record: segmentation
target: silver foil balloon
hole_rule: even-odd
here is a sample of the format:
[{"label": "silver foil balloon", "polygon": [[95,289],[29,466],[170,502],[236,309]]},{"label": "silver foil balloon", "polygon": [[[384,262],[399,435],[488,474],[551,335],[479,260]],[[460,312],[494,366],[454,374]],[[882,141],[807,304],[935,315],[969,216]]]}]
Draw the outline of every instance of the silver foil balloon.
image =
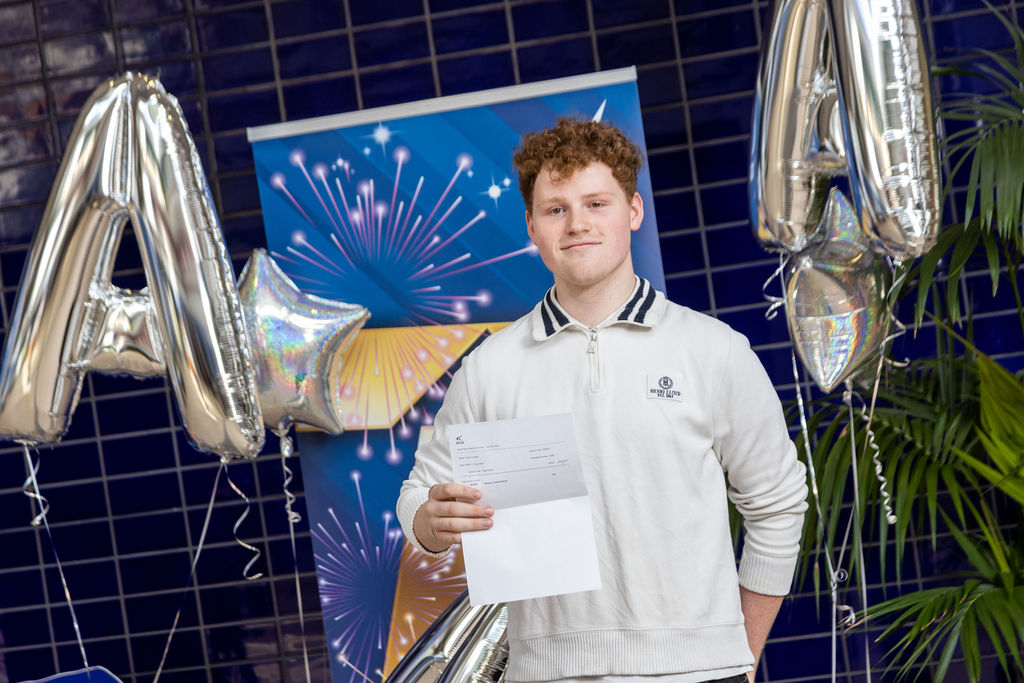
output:
[{"label": "silver foil balloon", "polygon": [[336,385],[344,352],[369,317],[369,312],[363,307],[305,294],[286,276],[265,250],[254,250],[239,280],[238,289],[255,357],[256,384],[264,422],[270,429],[280,434],[296,422],[312,426],[332,434],[343,432],[343,416],[340,407],[340,387]]},{"label": "silver foil balloon", "polygon": [[830,28],[834,46],[836,78],[844,119],[852,189],[862,229],[871,237],[874,246],[885,251],[898,261],[912,259],[929,250],[936,240],[940,217],[940,199],[934,118],[924,43],[914,0],[829,0]]},{"label": "silver foil balloon", "polygon": [[832,127],[835,95],[829,96],[832,85],[829,44],[826,38],[826,7],[823,0],[781,0],[777,5],[771,32],[762,55],[755,100],[750,158],[750,209],[756,237],[763,248],[799,251],[811,242],[820,220],[827,195],[829,178],[847,172],[841,144],[821,144],[836,137],[830,127],[821,131],[822,125]]},{"label": "silver foil balloon", "polygon": [[428,628],[412,646],[388,676],[387,683],[435,683],[444,675],[449,664],[464,645],[469,642],[474,633],[486,634],[487,628],[481,633],[478,628],[482,623],[493,623],[494,606],[473,606],[469,603],[468,592],[463,591]]},{"label": "silver foil balloon", "polygon": [[438,683],[461,683],[465,681],[496,682],[502,680],[507,667],[509,654],[507,626],[508,622],[507,608],[502,604],[487,605],[478,623],[446,667]]},{"label": "silver foil balloon", "polygon": [[817,117],[817,131],[819,138],[820,149],[824,154],[818,158],[830,158],[835,162],[834,175],[847,174],[845,141],[844,137],[842,112],[838,97],[838,90],[833,86],[824,92]]},{"label": "silver foil balloon", "polygon": [[805,367],[823,392],[829,392],[863,365],[877,350],[883,341],[887,309],[885,294],[888,283],[888,268],[874,256],[850,204],[838,189],[832,189],[822,221],[825,240],[793,257],[786,275],[786,312],[793,343]]},{"label": "silver foil balloon", "polygon": [[161,376],[166,373],[152,299],[148,292],[133,292],[110,285],[93,287],[90,300],[86,303],[87,323],[80,339],[85,349],[77,365],[78,369],[91,370],[111,374],[127,374],[139,377]]},{"label": "silver foil balloon", "polygon": [[[229,260],[202,167],[178,103],[156,80],[128,73],[99,87],[88,100],[72,132],[25,266],[0,369],[0,437],[30,443],[56,442],[66,433],[86,370],[153,375],[163,366],[177,400],[187,434],[197,449],[227,456],[255,456],[262,446],[264,431],[256,395],[250,351]],[[149,293],[127,293],[112,287],[110,279],[123,228],[128,221],[133,225],[141,251]]]}]

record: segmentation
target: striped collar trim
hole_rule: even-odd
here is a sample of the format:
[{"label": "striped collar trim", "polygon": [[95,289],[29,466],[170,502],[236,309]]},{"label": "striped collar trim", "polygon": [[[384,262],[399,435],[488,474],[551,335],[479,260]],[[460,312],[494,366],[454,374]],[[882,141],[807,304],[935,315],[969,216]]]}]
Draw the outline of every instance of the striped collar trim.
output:
[{"label": "striped collar trim", "polygon": [[[626,303],[595,327],[599,328],[621,323],[626,323],[644,327],[651,327],[656,324],[660,314],[660,304],[665,297],[654,288],[648,280],[637,276],[637,283]],[[535,340],[542,341],[553,336],[567,327],[574,325],[583,328],[587,327],[576,321],[560,306],[555,297],[553,287],[548,290],[543,298],[535,307],[532,313],[533,323],[533,336]]]}]

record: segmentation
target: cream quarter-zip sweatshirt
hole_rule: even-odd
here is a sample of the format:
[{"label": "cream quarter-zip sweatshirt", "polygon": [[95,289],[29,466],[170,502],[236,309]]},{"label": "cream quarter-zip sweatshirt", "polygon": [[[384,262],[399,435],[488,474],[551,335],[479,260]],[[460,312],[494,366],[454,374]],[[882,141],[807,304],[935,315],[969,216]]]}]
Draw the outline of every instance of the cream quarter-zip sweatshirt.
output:
[{"label": "cream quarter-zip sweatshirt", "polygon": [[[416,463],[402,489],[396,510],[407,538],[424,553],[413,533],[413,518],[431,485],[453,480],[445,429],[447,425],[572,412],[581,461],[592,507],[602,585],[601,590],[509,603],[510,658],[507,681],[543,681],[587,676],[668,674],[718,670],[754,663],[745,638],[738,586],[767,595],[787,595],[795,566],[807,495],[804,466],[797,458],[774,387],[745,338],[717,320],[668,301],[645,280],[639,280],[624,306],[592,329],[576,322],[559,307],[551,289],[531,313],[489,338],[464,359],[435,418],[433,440],[416,453]],[[744,544],[738,570],[729,532],[727,496],[744,516]]]}]

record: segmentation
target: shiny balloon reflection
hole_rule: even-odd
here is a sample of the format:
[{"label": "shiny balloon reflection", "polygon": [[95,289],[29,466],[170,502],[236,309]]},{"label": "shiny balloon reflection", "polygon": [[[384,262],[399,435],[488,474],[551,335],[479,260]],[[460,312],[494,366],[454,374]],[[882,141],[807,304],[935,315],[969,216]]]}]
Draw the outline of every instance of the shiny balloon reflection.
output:
[{"label": "shiny balloon reflection", "polygon": [[370,315],[364,307],[330,300],[302,293],[265,250],[254,250],[243,271],[238,286],[250,338],[254,350],[257,390],[265,424],[277,434],[284,433],[294,422],[302,423],[333,434],[342,433],[344,421],[340,405],[340,389],[337,385],[343,354]]},{"label": "shiny balloon reflection", "polygon": [[924,38],[914,0],[829,0],[830,33],[834,44],[836,81],[845,116],[847,147],[851,163],[851,183],[860,224],[875,246],[900,262],[920,256],[935,244],[940,222],[940,195],[934,117],[928,66],[925,55]]},{"label": "shiny balloon reflection", "polygon": [[935,244],[940,218],[937,151],[931,92],[921,30],[913,0],[779,0],[761,62],[754,109],[750,161],[749,203],[756,239],[768,250],[801,251],[820,238],[813,233],[820,219],[831,175],[849,175],[858,222],[873,249],[901,262],[922,255]]},{"label": "shiny balloon reflection", "polygon": [[883,339],[887,312],[885,293],[888,283],[888,267],[873,255],[850,204],[839,190],[832,189],[822,222],[824,241],[794,256],[786,275],[786,313],[794,346],[804,365],[823,392],[831,391],[860,367],[877,351]]},{"label": "shiny balloon reflection", "polygon": [[508,656],[507,635],[507,609],[503,604],[476,606],[470,605],[466,590],[439,616],[413,645],[388,676],[388,683],[431,683],[473,680],[498,682],[503,679]]},{"label": "shiny balloon reflection", "polygon": [[829,114],[839,111],[834,106],[836,101],[831,74],[831,54],[826,36],[826,7],[818,0],[785,0],[779,3],[771,33],[767,38],[756,91],[751,150],[750,188],[751,213],[756,237],[764,248],[797,251],[809,245],[817,228],[825,205],[830,177],[846,173],[846,160],[837,151],[842,145],[823,145],[821,139],[834,135],[834,129],[820,130],[819,112],[827,112],[824,123],[830,125]]},{"label": "shiny balloon reflection", "polygon": [[[252,360],[231,267],[205,176],[179,104],[157,81],[138,74],[126,74],[101,85],[88,100],[75,125],[26,262],[0,368],[0,437],[33,444],[58,442],[68,429],[86,371],[168,376],[189,439],[200,450],[231,456],[254,457],[263,445],[264,431],[253,378]],[[139,293],[115,288],[109,280],[125,223],[132,223],[140,249],[148,287]]]}]

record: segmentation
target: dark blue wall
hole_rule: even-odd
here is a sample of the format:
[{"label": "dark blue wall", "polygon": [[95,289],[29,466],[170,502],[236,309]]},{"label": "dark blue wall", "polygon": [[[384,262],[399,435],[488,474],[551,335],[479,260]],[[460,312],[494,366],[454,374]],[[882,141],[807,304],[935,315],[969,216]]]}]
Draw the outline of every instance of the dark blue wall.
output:
[{"label": "dark blue wall", "polygon": [[[758,54],[768,12],[767,2],[724,0],[187,0],[0,0],[0,280],[5,331],[26,252],[73,121],[90,91],[109,75],[129,69],[157,74],[183,105],[209,178],[236,266],[264,239],[247,127],[636,64],[669,293],[678,302],[718,316],[749,336],[784,396],[792,393],[789,346],[782,321],[765,322],[760,287],[777,264],[751,238],[746,206],[747,150]],[[50,501],[54,539],[69,580],[91,663],[105,665],[128,682],[151,680],[185,581],[218,463],[187,445],[166,383],[89,376],[67,438],[41,454],[40,483]],[[195,587],[188,592],[164,681],[304,681],[280,468],[273,441],[257,462],[230,465],[231,477],[257,501],[241,533],[265,550],[260,581],[242,582],[239,570],[249,556],[232,542],[231,527],[242,509],[223,481]],[[40,677],[81,664],[47,536],[29,526],[32,507],[20,489],[27,472],[20,449],[4,446],[0,459],[0,682]],[[814,598],[804,591],[784,606],[758,675],[765,681],[823,680],[830,668],[827,620],[817,620]],[[1011,45],[1004,30],[977,0],[928,0],[920,6],[930,51],[942,63],[979,46],[1001,49]],[[1015,369],[1024,364],[1024,347],[1005,287],[997,300],[979,297],[975,319],[978,343]],[[308,532],[299,539],[308,639],[314,653],[314,680],[325,680],[326,660]],[[143,284],[138,256],[129,236],[119,258],[115,283],[135,287]],[[839,666],[843,680],[863,680],[860,637],[840,645]],[[937,571],[924,560],[914,567],[913,586]],[[935,86],[950,95],[966,84],[946,79]]]}]

